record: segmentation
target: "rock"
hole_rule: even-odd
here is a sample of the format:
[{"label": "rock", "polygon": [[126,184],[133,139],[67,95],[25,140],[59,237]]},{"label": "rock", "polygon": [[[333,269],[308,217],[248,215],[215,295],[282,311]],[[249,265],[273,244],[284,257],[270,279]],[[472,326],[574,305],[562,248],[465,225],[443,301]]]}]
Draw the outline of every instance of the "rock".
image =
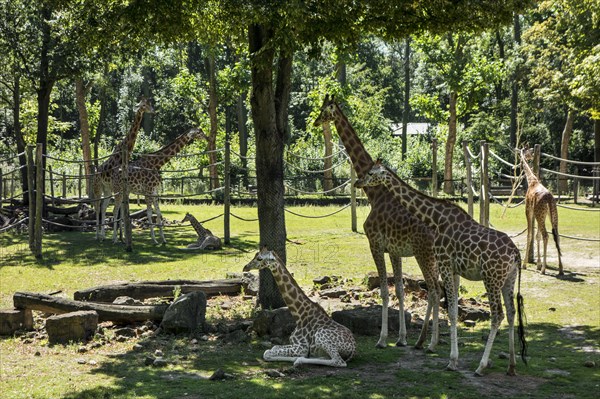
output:
[{"label": "rock", "polygon": [[18,330],[22,329],[29,330],[33,329],[33,320],[32,311],[27,309],[16,309],[0,309],[0,335],[13,335]]},{"label": "rock", "polygon": [[156,357],[160,357],[164,356],[164,354],[162,350],[158,349],[156,349],[154,353],[154,354]]},{"label": "rock", "polygon": [[273,369],[269,369],[264,371],[264,373],[268,376],[274,378],[280,378],[285,377],[285,374],[277,370]]},{"label": "rock", "polygon": [[501,352],[498,354],[498,358],[501,359],[509,359],[509,354],[505,352]]},{"label": "rock", "polygon": [[128,327],[125,327],[114,330],[114,333],[116,337],[136,337],[137,335],[136,330],[132,328]]},{"label": "rock", "polygon": [[221,369],[219,367],[209,378],[209,380],[215,381],[222,380],[229,378],[233,378],[232,377],[231,375],[226,373]]},{"label": "rock", "polygon": [[490,319],[490,314],[489,310],[481,308],[473,307],[466,305],[458,305],[458,320],[463,322],[468,320],[477,322],[478,321],[486,321]]},{"label": "rock", "polygon": [[[331,277],[327,276],[323,276],[313,279],[313,284],[315,285],[322,286],[322,285],[330,283],[332,281]],[[267,371],[269,371],[268,369]]]},{"label": "rock", "polygon": [[322,297],[333,298],[338,298],[342,296],[347,294],[347,290],[344,289],[340,287],[336,287],[332,288],[326,289],[319,291],[319,295]]},{"label": "rock", "polygon": [[156,357],[158,358],[155,358],[152,364],[153,367],[165,367],[168,363],[165,359],[161,357]]},{"label": "rock", "polygon": [[205,293],[199,291],[183,294],[169,306],[164,315],[160,327],[166,332],[179,333],[184,332],[193,333],[205,331],[206,299]]},{"label": "rock", "polygon": [[155,359],[154,357],[150,356],[146,356],[144,360],[144,364],[147,366],[149,366],[153,364]]},{"label": "rock", "polygon": [[272,310],[261,310],[256,316],[253,323],[253,329],[257,334],[259,336],[263,336],[267,335],[271,337],[288,337],[292,333],[296,326],[296,323],[287,307],[283,307]]},{"label": "rock", "polygon": [[80,346],[79,348],[78,346],[77,352],[80,353],[85,353],[89,350],[84,346]]},{"label": "rock", "polygon": [[144,304],[140,301],[135,299],[127,296],[120,296],[116,298],[115,298],[113,302],[111,303],[118,305],[142,305]]},{"label": "rock", "polygon": [[[369,290],[372,290],[380,287],[380,278],[377,272],[369,272],[365,278],[365,282]],[[388,285],[393,285],[394,283],[393,273],[387,273],[387,279]]]},{"label": "rock", "polygon": [[244,272],[242,279],[242,286],[244,290],[245,294],[255,296],[258,294],[259,284],[259,278],[257,274],[253,274],[248,272]]},{"label": "rock", "polygon": [[596,365],[595,361],[590,360],[586,360],[588,361],[584,362],[584,366],[589,368],[593,368],[597,366]]},{"label": "rock", "polygon": [[227,343],[237,344],[242,343],[246,343],[250,341],[250,337],[243,331],[238,329],[226,335],[225,336],[223,340]]},{"label": "rock", "polygon": [[465,326],[471,328],[476,326],[476,322],[472,320],[465,320],[464,323]]},{"label": "rock", "polygon": [[98,313],[95,311],[77,311],[49,317],[45,322],[49,343],[53,344],[62,343],[67,343],[71,341],[84,341],[92,338],[97,328],[98,322]]},{"label": "rock", "polygon": [[143,350],[144,346],[140,344],[137,344],[133,345],[132,349],[136,351],[140,351]]},{"label": "rock", "polygon": [[[381,306],[362,307],[354,309],[342,310],[333,312],[332,317],[335,321],[349,328],[354,333],[361,335],[376,336],[380,334],[381,326]],[[398,309],[388,308],[388,331],[391,333],[397,333],[399,329],[399,314]],[[406,310],[404,315],[407,328],[410,326],[412,315]]]}]

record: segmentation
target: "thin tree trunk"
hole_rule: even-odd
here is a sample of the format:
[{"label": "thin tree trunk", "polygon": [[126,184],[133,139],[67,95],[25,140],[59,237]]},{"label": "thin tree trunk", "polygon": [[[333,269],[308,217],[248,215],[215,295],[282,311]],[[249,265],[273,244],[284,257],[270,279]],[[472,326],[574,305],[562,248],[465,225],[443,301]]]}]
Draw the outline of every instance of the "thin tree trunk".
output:
[{"label": "thin tree trunk", "polygon": [[457,93],[453,90],[450,94],[449,109],[450,116],[449,117],[449,129],[445,149],[444,179],[444,192],[450,195],[454,194],[452,161],[454,148],[456,142],[457,130],[457,113],[456,109],[457,97]]},{"label": "thin tree trunk", "polygon": [[[573,128],[574,115],[575,111],[570,108],[567,113],[567,119],[566,123],[562,133],[560,157],[565,160],[560,160],[559,173],[566,174],[568,170],[567,168],[568,166],[566,160],[568,157],[568,148]],[[559,193],[568,193],[568,182],[567,177],[561,176],[559,178]]]},{"label": "thin tree trunk", "polygon": [[[511,93],[510,125],[510,142],[511,148],[516,148],[517,144],[517,135],[518,123],[517,119],[518,113],[518,107],[519,79],[520,75],[519,66],[518,63],[512,76]],[[521,33],[520,18],[518,14],[515,14],[513,20],[514,43],[518,46],[521,44]]]},{"label": "thin tree trunk", "polygon": [[247,149],[247,137],[248,135],[246,123],[247,123],[247,112],[245,106],[245,100],[247,93],[244,92],[239,95],[237,101],[237,117],[239,137],[239,142],[241,159],[240,160],[243,170],[243,186],[247,189],[249,184],[248,177]]},{"label": "thin tree trunk", "polygon": [[91,152],[90,133],[88,115],[86,101],[87,90],[82,78],[76,78],[76,104],[78,109],[80,124],[83,157],[85,174],[87,176],[86,181],[86,191],[89,199],[91,197],[91,180],[89,177],[92,172],[91,167]]},{"label": "thin tree trunk", "polygon": [[23,195],[23,204],[28,206],[29,202],[28,187],[29,185],[27,173],[27,159],[25,154],[26,148],[26,143],[23,136],[20,121],[20,76],[15,70],[14,75],[13,100],[13,128],[17,146],[18,153],[23,155],[19,156],[19,163],[21,167],[21,184]]},{"label": "thin tree trunk", "polygon": [[[278,129],[278,122],[282,123],[282,115],[276,113],[288,105],[283,102],[284,98],[280,97],[278,104],[273,89],[273,72],[274,50],[268,45],[273,33],[267,27],[260,25],[251,25],[248,30],[249,40],[249,50],[252,61],[251,74],[252,88],[251,105],[256,141],[257,206],[258,210],[260,242],[276,252],[285,261],[286,257],[286,233],[284,208],[283,157],[285,130]],[[275,308],[286,306],[272,275],[268,270],[262,270],[259,274],[259,287],[258,304],[264,308]],[[279,68],[281,75],[277,79],[283,81],[291,77],[283,75],[285,68]],[[283,88],[278,88],[278,93],[283,95]]]},{"label": "thin tree trunk", "polygon": [[333,188],[333,173],[332,168],[333,164],[332,153],[333,153],[332,134],[330,124],[329,122],[324,122],[322,126],[323,127],[324,141],[325,150],[324,161],[324,175],[323,190],[328,194],[332,194],[330,192]]},{"label": "thin tree trunk", "polygon": [[410,37],[406,39],[404,50],[404,96],[403,103],[402,126],[402,146],[401,151],[402,161],[406,158],[407,149],[408,131],[408,125],[410,113],[410,75],[410,44],[411,40]]},{"label": "thin tree trunk", "polygon": [[216,81],[215,58],[214,54],[209,49],[209,53],[205,60],[205,65],[208,76],[209,84],[209,103],[208,110],[210,122],[210,131],[208,138],[209,164],[210,162],[209,168],[210,182],[211,190],[220,187],[220,183],[217,166],[216,139],[218,127],[217,116],[217,94]]}]

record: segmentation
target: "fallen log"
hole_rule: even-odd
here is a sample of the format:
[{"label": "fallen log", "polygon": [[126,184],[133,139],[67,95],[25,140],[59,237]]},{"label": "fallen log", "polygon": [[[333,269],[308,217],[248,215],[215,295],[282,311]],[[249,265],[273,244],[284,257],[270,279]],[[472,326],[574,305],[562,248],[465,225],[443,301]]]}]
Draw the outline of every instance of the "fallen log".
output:
[{"label": "fallen log", "polygon": [[169,305],[168,304],[131,306],[132,305],[115,305],[103,303],[85,302],[72,300],[38,293],[22,292],[16,292],[13,296],[14,307],[18,309],[27,309],[40,311],[48,313],[60,314],[77,311],[88,310],[95,310],[99,316],[99,321],[111,321],[117,323],[121,323],[140,322],[148,320],[155,321],[160,321]]},{"label": "fallen log", "polygon": [[74,294],[74,299],[82,301],[113,302],[118,296],[126,296],[140,300],[151,298],[170,297],[174,297],[176,290],[183,294],[197,291],[201,291],[208,297],[218,295],[237,295],[241,293],[242,282],[241,279],[225,279],[223,280],[202,281],[186,280],[172,280],[152,282],[150,281],[101,286],[91,288],[77,291]]}]

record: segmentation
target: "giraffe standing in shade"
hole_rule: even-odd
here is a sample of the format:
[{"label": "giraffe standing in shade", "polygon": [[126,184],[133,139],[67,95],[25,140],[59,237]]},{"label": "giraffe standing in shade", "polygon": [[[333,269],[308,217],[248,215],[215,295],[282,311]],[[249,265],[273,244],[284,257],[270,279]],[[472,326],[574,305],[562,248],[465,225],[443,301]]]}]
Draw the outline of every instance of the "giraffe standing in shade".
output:
[{"label": "giraffe standing in shade", "polygon": [[134,108],[135,113],[133,123],[128,133],[122,141],[118,143],[112,153],[96,170],[93,176],[92,182],[93,202],[96,215],[96,239],[104,240],[105,234],[105,227],[106,211],[111,195],[115,192],[114,187],[115,178],[121,173],[120,168],[129,161],[123,158],[123,153],[126,148],[127,154],[129,158],[133,150],[142,121],[144,112],[152,113],[154,110],[149,100],[143,97],[141,100]]},{"label": "giraffe standing in shade", "polygon": [[[426,339],[430,315],[433,311],[432,338],[426,351],[433,352],[439,340],[439,326],[438,319],[440,296],[440,289],[438,281],[438,273],[433,251],[433,233],[430,228],[410,213],[383,187],[365,187],[364,190],[369,200],[371,210],[362,227],[369,241],[370,248],[380,279],[380,289],[382,300],[382,325],[379,339],[376,346],[382,348],[387,346],[386,342],[388,333],[388,312],[389,296],[384,252],[388,252],[393,270],[396,295],[399,301],[399,335],[396,346],[406,346],[406,327],[404,315],[404,290],[402,276],[402,257],[414,256],[422,272],[428,288],[428,304],[422,329],[415,346],[421,349]],[[321,108],[321,112],[313,125],[318,126],[328,121],[333,121],[359,178],[364,177],[375,163],[362,144],[358,136],[335,100],[327,95]]]},{"label": "giraffe standing in shade", "polygon": [[[413,214],[429,225],[435,232],[434,249],[437,263],[445,287],[448,303],[451,334],[451,346],[450,361],[447,367],[450,370],[457,370],[458,356],[457,327],[459,281],[461,276],[470,280],[483,280],[489,299],[491,315],[491,328],[480,364],[475,373],[479,376],[488,365],[490,354],[496,334],[503,318],[502,301],[503,296],[509,327],[509,360],[508,375],[515,375],[516,358],[514,344],[514,327],[515,307],[513,298],[515,281],[519,276],[519,292],[520,290],[520,254],[518,248],[506,234],[480,225],[460,207],[446,201],[430,197],[412,188],[378,161],[367,175],[356,183],[357,187],[382,185]],[[525,363],[526,347],[522,322],[523,304],[520,291],[517,296],[519,320],[519,336],[521,344],[521,357]]]},{"label": "giraffe standing in shade", "polygon": [[[547,255],[548,235],[545,224],[546,217],[549,212],[551,221],[553,238],[558,252],[559,270],[559,275],[564,275],[563,267],[561,259],[561,251],[559,243],[558,224],[558,213],[555,199],[548,189],[542,185],[540,181],[528,165],[528,161],[533,158],[531,149],[523,148],[520,153],[523,169],[527,178],[528,187],[525,198],[527,226],[527,242],[525,256],[523,260],[523,268],[526,268],[527,259],[529,255],[533,238],[535,221],[537,221],[538,231],[536,238],[537,242],[537,268],[544,275],[547,264]],[[540,260],[540,239],[543,239],[543,264]]]},{"label": "giraffe standing in shade", "polygon": [[221,239],[213,234],[209,229],[204,228],[200,222],[192,215],[187,212],[182,222],[183,223],[189,221],[195,230],[198,235],[197,243],[187,245],[186,249],[198,249],[202,250],[207,249],[214,250],[221,249],[222,247]]},{"label": "giraffe standing in shade", "polygon": [[[309,299],[286,268],[276,253],[264,247],[255,255],[253,260],[243,268],[244,272],[254,269],[269,269],[272,273],[284,300],[296,322],[296,327],[290,337],[290,345],[276,345],[264,352],[263,357],[265,361],[291,361],[296,366],[303,364],[313,364],[337,367],[346,367],[347,362],[353,358],[356,350],[356,345],[354,337],[348,328],[332,320],[322,307]],[[315,358],[314,355],[326,355],[330,358]]]},{"label": "giraffe standing in shade", "polygon": [[[166,243],[163,231],[163,220],[159,205],[158,197],[162,182],[160,170],[170,159],[176,155],[196,138],[207,138],[199,128],[193,128],[177,137],[173,142],[152,153],[144,154],[137,159],[128,164],[128,180],[129,190],[131,194],[143,195],[145,198],[148,222],[150,226],[151,238],[154,243],[158,243],[154,235],[153,207],[157,217],[157,224],[159,228],[159,233],[162,243]],[[122,205],[123,179],[122,173],[118,173],[115,177],[114,182],[115,199],[113,233],[113,242],[117,243],[117,229],[119,221],[122,223],[122,218],[117,218]]]}]

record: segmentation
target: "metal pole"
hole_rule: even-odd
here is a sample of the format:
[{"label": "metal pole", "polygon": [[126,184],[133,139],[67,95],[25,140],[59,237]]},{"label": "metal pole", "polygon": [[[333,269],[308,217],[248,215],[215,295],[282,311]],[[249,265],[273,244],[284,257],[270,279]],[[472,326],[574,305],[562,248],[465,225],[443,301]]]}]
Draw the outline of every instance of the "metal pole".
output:
[{"label": "metal pole", "polygon": [[81,199],[82,197],[82,172],[83,166],[81,165],[79,165],[79,169],[78,186],[78,198]]},{"label": "metal pole", "polygon": [[356,201],[356,190],[355,183],[357,179],[356,174],[351,162],[350,164],[350,168],[351,190],[351,228],[353,232],[357,232],[357,222]]},{"label": "metal pole", "polygon": [[[122,170],[123,188],[121,210],[122,218],[124,226],[125,246],[126,252],[132,252],[132,227],[130,219],[129,208],[129,195],[128,172],[128,158],[129,156],[126,145],[123,149],[122,158],[122,165],[121,163]],[[153,223],[153,220],[149,220],[148,223]],[[115,214],[114,217],[118,217]]]},{"label": "metal pole", "polygon": [[438,194],[438,188],[437,165],[437,140],[433,139],[431,144],[432,150],[432,197],[436,198]]},{"label": "metal pole", "polygon": [[28,144],[27,149],[27,168],[28,190],[29,210],[28,231],[29,245],[30,249],[34,254],[35,244],[35,236],[34,232],[35,224],[35,207],[34,192],[35,188],[34,179],[34,167],[33,146]]},{"label": "metal pole", "polygon": [[489,152],[488,143],[484,141],[481,141],[481,161],[480,192],[480,224],[486,227],[489,227],[489,190],[488,167],[488,156]]},{"label": "metal pole", "polygon": [[67,197],[66,186],[66,172],[63,171],[62,176],[62,197],[65,198]]},{"label": "metal pole", "polygon": [[472,162],[469,154],[468,147],[468,143],[465,139],[462,143],[465,162],[466,174],[467,188],[468,210],[468,214],[473,217],[473,194],[472,183],[473,185],[472,176]]},{"label": "metal pole", "polygon": [[49,175],[50,181],[50,188],[51,202],[52,206],[55,206],[54,184],[54,183],[52,166],[48,166]]},{"label": "metal pole", "polygon": [[224,161],[224,243],[229,245],[230,241],[230,194],[231,190],[230,185],[231,185],[230,172],[230,139],[228,131],[226,134],[225,146]]},{"label": "metal pole", "polygon": [[3,172],[1,167],[0,170],[0,208],[2,208],[3,200],[3,192],[4,194],[3,185]]}]

